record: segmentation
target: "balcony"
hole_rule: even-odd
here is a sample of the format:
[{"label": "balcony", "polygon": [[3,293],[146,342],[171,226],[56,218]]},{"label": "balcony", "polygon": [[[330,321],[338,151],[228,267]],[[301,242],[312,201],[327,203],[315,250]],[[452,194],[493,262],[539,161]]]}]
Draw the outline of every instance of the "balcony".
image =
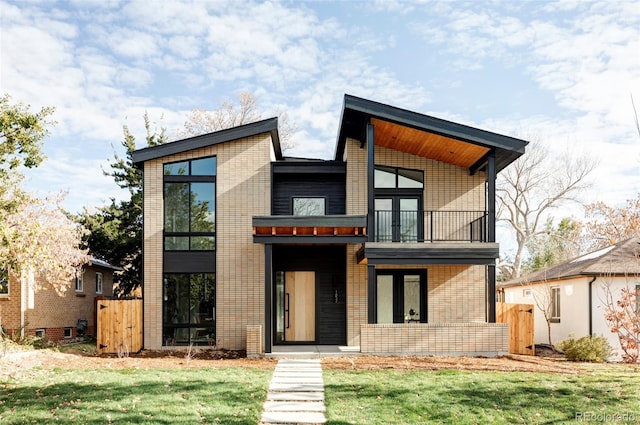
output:
[{"label": "balcony", "polygon": [[[423,211],[425,212],[406,210],[376,210],[375,215],[375,242],[483,242],[487,242],[487,233],[488,215],[486,211]],[[423,218],[419,219],[421,214]]]}]

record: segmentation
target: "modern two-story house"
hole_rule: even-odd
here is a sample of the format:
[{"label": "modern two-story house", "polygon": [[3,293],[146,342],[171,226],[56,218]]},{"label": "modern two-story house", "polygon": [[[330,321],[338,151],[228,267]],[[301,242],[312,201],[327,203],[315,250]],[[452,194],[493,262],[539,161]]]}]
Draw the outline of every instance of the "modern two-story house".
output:
[{"label": "modern two-story house", "polygon": [[360,98],[345,95],[335,152],[332,161],[283,157],[275,118],[135,151],[132,159],[144,172],[144,347],[150,349],[192,344],[269,353],[280,345],[303,344],[354,346],[364,353],[400,353],[496,355],[508,352],[508,327],[495,321],[495,263],[500,249],[495,241],[495,175],[523,154],[528,142]]}]

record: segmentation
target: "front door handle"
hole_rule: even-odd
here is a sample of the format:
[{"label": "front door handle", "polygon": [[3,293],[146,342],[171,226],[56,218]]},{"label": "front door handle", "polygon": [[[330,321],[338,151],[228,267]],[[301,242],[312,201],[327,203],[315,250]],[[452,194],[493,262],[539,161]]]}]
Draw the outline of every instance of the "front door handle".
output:
[{"label": "front door handle", "polygon": [[286,323],[286,327],[287,329],[290,328],[290,309],[289,311],[290,305],[290,300],[289,293],[285,293],[285,307]]}]

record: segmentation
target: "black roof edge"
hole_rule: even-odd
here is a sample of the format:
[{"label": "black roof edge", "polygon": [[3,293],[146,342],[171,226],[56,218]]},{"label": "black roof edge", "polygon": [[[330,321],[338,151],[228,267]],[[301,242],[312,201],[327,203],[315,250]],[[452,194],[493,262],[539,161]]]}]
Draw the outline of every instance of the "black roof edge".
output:
[{"label": "black roof edge", "polygon": [[277,116],[259,121],[188,138],[151,147],[147,147],[136,150],[132,152],[132,159],[135,166],[139,166],[146,161],[205,147],[249,137],[264,133],[270,133],[275,154],[276,159],[283,159],[278,130],[278,121]]},{"label": "black roof edge", "polygon": [[491,148],[496,148],[523,154],[528,141],[457,123],[377,102],[345,94],[335,155],[335,159],[341,159],[344,152],[344,145],[346,141],[345,129],[343,128],[345,115],[347,110],[358,112],[366,116],[379,118],[416,129],[430,132]]}]

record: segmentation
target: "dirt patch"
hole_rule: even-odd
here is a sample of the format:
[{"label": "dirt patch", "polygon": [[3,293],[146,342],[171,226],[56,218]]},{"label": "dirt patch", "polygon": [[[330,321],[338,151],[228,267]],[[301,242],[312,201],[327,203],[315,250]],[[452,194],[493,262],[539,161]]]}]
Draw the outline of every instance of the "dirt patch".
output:
[{"label": "dirt patch", "polygon": [[[183,350],[147,350],[124,357],[91,355],[72,348],[62,352],[47,349],[6,353],[0,360],[0,380],[14,379],[56,368],[67,369],[169,369],[233,367],[246,367],[266,369],[274,369],[277,359],[265,358],[246,358],[244,352],[236,351],[195,349],[190,352]],[[386,369],[409,370],[427,370],[450,369],[464,370],[540,372],[574,374],[586,372],[573,364],[560,359],[526,356],[513,356],[494,358],[399,356],[350,356],[352,357],[323,358],[324,369],[349,370],[373,370]]]},{"label": "dirt patch", "polygon": [[373,356],[366,356],[331,358],[323,358],[323,368],[327,369],[350,370],[375,370],[386,369],[409,370],[434,370],[445,369],[516,372],[534,372],[576,374],[586,372],[574,365],[562,360],[529,356],[520,356],[512,355],[507,357],[489,358],[467,357],[435,357],[413,356],[391,356],[387,357]]}]

